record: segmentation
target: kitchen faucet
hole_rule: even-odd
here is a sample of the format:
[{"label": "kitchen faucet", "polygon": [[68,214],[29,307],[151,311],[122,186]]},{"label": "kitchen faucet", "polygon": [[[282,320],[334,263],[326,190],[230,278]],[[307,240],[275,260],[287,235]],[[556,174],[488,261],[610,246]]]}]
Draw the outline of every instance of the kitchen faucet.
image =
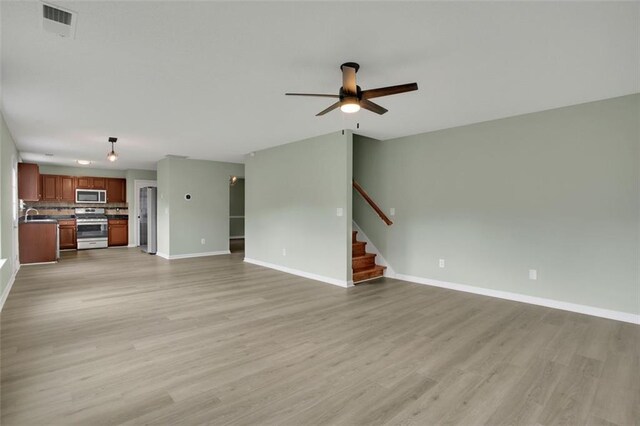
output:
[{"label": "kitchen faucet", "polygon": [[37,209],[33,208],[28,208],[25,213],[25,222],[29,221],[28,220],[28,216],[30,211],[32,210],[36,212],[36,214],[39,214],[39,211]]}]

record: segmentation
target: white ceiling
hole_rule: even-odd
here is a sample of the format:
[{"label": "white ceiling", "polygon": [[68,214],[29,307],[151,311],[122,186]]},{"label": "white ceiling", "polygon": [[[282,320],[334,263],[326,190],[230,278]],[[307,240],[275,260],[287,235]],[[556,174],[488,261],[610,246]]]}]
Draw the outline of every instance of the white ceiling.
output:
[{"label": "white ceiling", "polygon": [[[23,158],[65,164],[80,158],[93,160],[95,167],[155,169],[156,162],[167,154],[241,163],[245,153],[361,124],[359,133],[385,139],[639,92],[639,30],[640,2],[567,3],[355,2],[52,2],[78,13],[76,39],[63,39],[41,30],[41,2],[1,2],[2,110]],[[418,81],[420,91],[378,99],[378,103],[390,110],[384,117],[365,111],[348,116],[337,110],[321,118],[314,115],[331,103],[331,99],[284,97],[285,92],[337,93],[341,81],[339,65],[347,60],[361,63],[358,82],[364,89]],[[107,162],[108,136],[117,136],[120,159],[114,165]]]}]

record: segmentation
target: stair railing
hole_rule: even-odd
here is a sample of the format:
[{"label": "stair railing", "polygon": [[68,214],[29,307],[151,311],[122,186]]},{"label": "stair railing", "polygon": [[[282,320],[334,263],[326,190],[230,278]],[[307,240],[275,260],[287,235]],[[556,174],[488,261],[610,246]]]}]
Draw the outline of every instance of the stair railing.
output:
[{"label": "stair railing", "polygon": [[359,184],[353,179],[353,188],[356,189],[365,200],[373,209],[384,222],[389,226],[393,224],[393,223],[379,207],[373,200]]}]

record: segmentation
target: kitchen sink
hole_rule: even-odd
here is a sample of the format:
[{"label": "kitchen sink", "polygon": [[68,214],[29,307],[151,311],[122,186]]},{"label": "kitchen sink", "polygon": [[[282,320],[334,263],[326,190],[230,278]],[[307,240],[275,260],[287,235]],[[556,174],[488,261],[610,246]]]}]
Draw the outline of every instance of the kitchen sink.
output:
[{"label": "kitchen sink", "polygon": [[58,223],[58,220],[54,219],[30,219],[30,220],[22,222],[22,223],[26,224],[33,223]]}]

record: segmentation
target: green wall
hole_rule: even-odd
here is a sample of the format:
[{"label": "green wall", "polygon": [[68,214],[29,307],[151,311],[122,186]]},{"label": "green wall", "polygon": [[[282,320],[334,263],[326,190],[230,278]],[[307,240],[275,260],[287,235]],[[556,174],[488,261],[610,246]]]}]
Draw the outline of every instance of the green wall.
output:
[{"label": "green wall", "polygon": [[[230,187],[230,208],[229,210],[230,216],[245,216],[245,179],[238,179],[234,185]],[[237,217],[233,218],[230,218],[230,236],[233,237],[244,236],[244,218]]]},{"label": "green wall", "polygon": [[[246,190],[245,255],[248,260],[260,262],[326,278],[344,286],[351,278],[351,196],[352,134],[337,132],[260,151],[246,157]],[[343,215],[338,217],[336,208],[343,208]]]},{"label": "green wall", "polygon": [[13,171],[18,159],[18,152],[13,139],[5,122],[3,115],[0,112],[0,258],[7,260],[0,271],[0,295],[4,294],[6,288],[18,263],[18,253],[15,252],[13,242],[18,229],[14,227],[14,196],[13,183],[14,175]]},{"label": "green wall", "polygon": [[[192,255],[229,250],[229,179],[231,175],[244,176],[244,165],[240,164],[169,157],[158,162],[157,180],[158,184],[158,252],[169,256]],[[184,199],[187,193],[191,195],[191,200]],[[204,237],[205,244],[200,243]]]},{"label": "green wall", "polygon": [[39,164],[39,168],[40,174],[48,174],[72,176],[92,176],[101,177],[122,178],[126,177],[126,170],[118,170],[104,169],[85,167],[63,166]]},{"label": "green wall", "polygon": [[[639,143],[640,95],[633,95],[380,142],[354,135],[354,176],[385,211],[396,208],[393,227],[386,227],[358,195],[354,195],[354,218],[397,273],[406,275],[503,291],[635,314],[640,313],[640,232]],[[528,269],[537,269],[538,280],[528,280]],[[439,268],[438,259],[445,259],[445,269]]]},{"label": "green wall", "polygon": [[157,252],[168,256],[171,252],[170,245],[171,230],[170,226],[171,213],[170,208],[169,197],[171,182],[171,170],[173,162],[170,158],[165,158],[157,163],[157,248]]}]

